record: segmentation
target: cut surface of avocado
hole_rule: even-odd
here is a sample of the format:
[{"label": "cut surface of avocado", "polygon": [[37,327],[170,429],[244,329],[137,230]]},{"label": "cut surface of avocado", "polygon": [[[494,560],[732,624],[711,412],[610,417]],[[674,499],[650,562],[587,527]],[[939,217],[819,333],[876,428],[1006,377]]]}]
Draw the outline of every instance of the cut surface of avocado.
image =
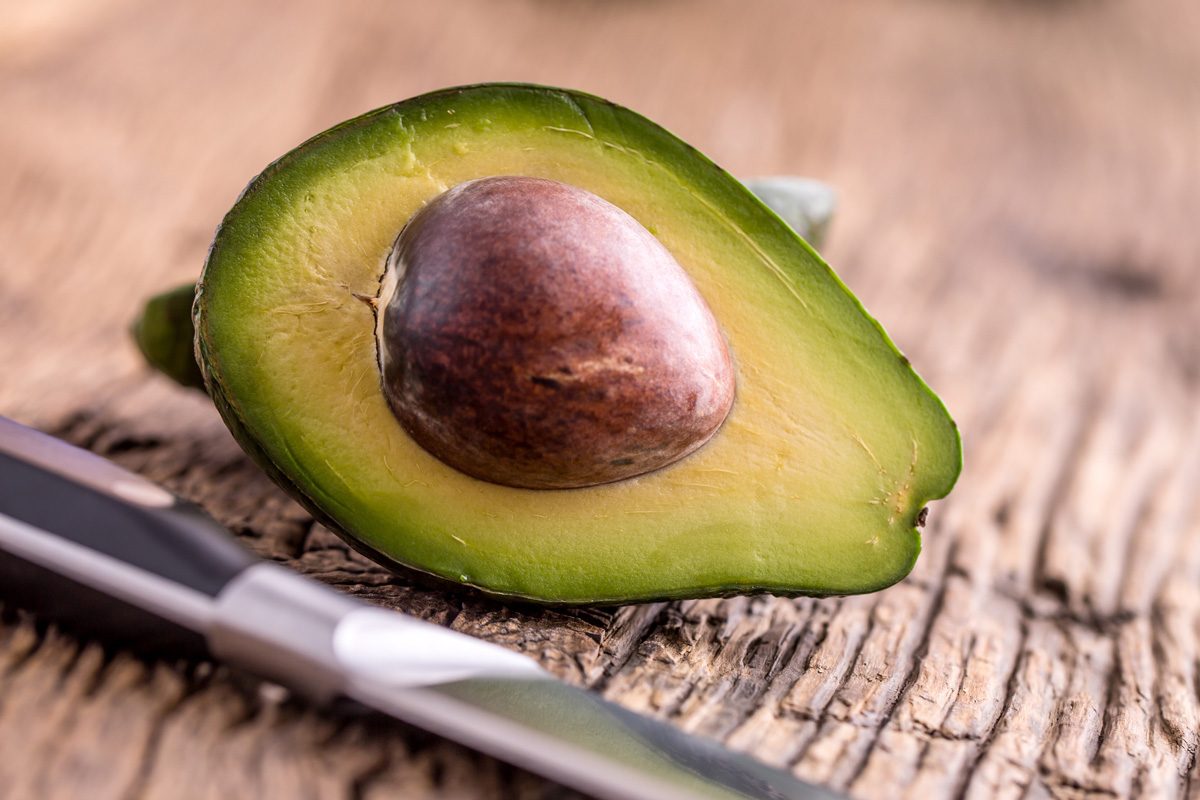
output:
[{"label": "cut surface of avocado", "polygon": [[[441,91],[371,112],[320,134],[276,161],[251,183],[219,227],[200,285],[195,308],[198,350],[210,392],[231,429],[254,458],[302,502],[372,556],[494,593],[558,603],[614,602],[763,591],[784,594],[847,594],[881,589],[908,574],[920,549],[917,521],[927,502],[948,494],[962,465],[958,432],[942,404],[824,262],[748,189],[682,141],[633,112],[585,94],[543,87],[492,84]],[[427,453],[398,423],[381,391],[373,306],[391,247],[409,219],[428,202],[463,182],[504,175],[545,178],[589,191],[626,212],[653,234],[685,270],[713,312],[735,364],[736,400],[721,429],[699,450],[663,469],[613,483],[570,490],[519,489],[472,478]]]}]

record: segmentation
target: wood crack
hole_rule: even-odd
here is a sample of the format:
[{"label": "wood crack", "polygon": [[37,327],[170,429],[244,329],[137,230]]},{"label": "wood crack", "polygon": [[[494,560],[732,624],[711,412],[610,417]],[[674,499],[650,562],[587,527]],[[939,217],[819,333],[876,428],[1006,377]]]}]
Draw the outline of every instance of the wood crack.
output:
[{"label": "wood crack", "polygon": [[1035,547],[1036,558],[1034,562],[1034,587],[1043,590],[1064,606],[1069,602],[1069,587],[1061,578],[1047,575],[1045,571],[1048,551],[1054,530],[1055,521],[1060,509],[1066,501],[1078,465],[1082,456],[1086,451],[1089,436],[1098,421],[1098,403],[1095,399],[1087,401],[1076,413],[1079,421],[1067,446],[1053,482],[1053,487],[1048,496],[1038,542]]},{"label": "wood crack", "polygon": [[923,665],[923,661],[929,650],[930,637],[935,626],[939,621],[945,599],[949,569],[955,560],[955,544],[951,543],[940,579],[930,601],[929,609],[923,621],[918,643],[913,651],[912,660],[904,679],[882,715],[874,725],[875,735],[845,782],[846,787],[853,787],[866,768],[874,751],[879,746],[879,738],[890,725],[896,710],[907,693],[915,686]]},{"label": "wood crack", "polygon": [[[159,761],[163,734],[168,724],[190,699],[200,694],[204,683],[191,680],[185,682],[184,688],[175,701],[164,706],[153,717],[149,731],[142,746],[134,778],[122,795],[122,800],[143,800],[150,779]],[[150,685],[153,674],[151,670],[146,673],[146,684]],[[161,665],[150,669],[167,669]]]},{"label": "wood crack", "polygon": [[602,693],[613,677],[624,669],[646,640],[656,631],[660,629],[670,614],[671,604],[664,602],[625,607],[617,613],[612,625],[602,637],[601,650],[606,656],[606,663],[589,683],[589,689]]},{"label": "wood crack", "polygon": [[962,774],[958,789],[954,793],[956,798],[965,798],[982,760],[988,755],[989,751],[1004,723],[1006,715],[1011,708],[1020,679],[1020,672],[1025,656],[1024,650],[1028,639],[1028,624],[1023,618],[1019,623],[1020,636],[1016,649],[1017,656],[1013,658],[1013,664],[1005,682],[1005,694],[998,713],[991,722],[986,732],[980,741],[980,745],[974,757]]}]

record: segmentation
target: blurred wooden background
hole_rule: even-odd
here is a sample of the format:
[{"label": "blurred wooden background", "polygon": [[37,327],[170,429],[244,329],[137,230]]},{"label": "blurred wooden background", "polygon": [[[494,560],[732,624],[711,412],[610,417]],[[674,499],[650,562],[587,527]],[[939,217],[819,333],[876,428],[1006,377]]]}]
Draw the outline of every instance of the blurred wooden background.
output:
[{"label": "blurred wooden background", "polygon": [[[729,2],[541,0],[154,3],[149,0],[2,0],[0,17],[0,411],[103,453],[200,502],[263,554],[372,599],[530,653],[567,680],[860,797],[1200,797],[1196,763],[1200,707],[1200,5],[1190,0],[974,0]],[[842,205],[825,254],[947,402],[965,434],[967,469],[953,497],[934,508],[920,565],[905,583],[874,596],[814,601],[762,597],[567,611],[515,609],[485,600],[415,589],[355,556],[259,475],[234,445],[204,398],[176,389],[142,369],[125,331],[144,295],[196,277],[213,227],[245,182],[272,158],[344,117],[436,87],[485,80],[524,80],[583,88],[630,106],[665,124],[740,176],[798,172],[836,185]],[[0,798],[566,797],[560,789],[449,744],[381,721],[352,721],[316,711],[208,665],[150,664],[40,628],[8,609],[0,622]]]}]

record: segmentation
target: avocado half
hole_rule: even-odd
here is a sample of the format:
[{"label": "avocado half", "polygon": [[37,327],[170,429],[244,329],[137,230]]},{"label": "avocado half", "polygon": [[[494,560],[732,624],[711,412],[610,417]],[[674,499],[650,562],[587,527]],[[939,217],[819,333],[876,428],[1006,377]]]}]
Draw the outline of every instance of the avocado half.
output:
[{"label": "avocado half", "polygon": [[[407,567],[497,594],[553,603],[617,602],[758,592],[819,595],[859,593],[884,588],[908,574],[919,552],[924,505],[949,493],[961,468],[961,440],[947,411],[873,319],[814,251],[743,185],[671,133],[627,109],[586,94],[531,85],[489,84],[438,91],[374,111],[323,132],[273,163],[251,182],[219,226],[194,299],[196,353],[209,391],[228,426],[252,457],[304,505],[361,550],[390,565]],[[391,246],[408,220],[429,201],[465,181],[501,174],[546,178],[590,191],[628,213],[657,237],[688,274],[715,315],[736,367],[736,401],[722,427],[701,449],[664,469],[618,482],[570,490],[519,489],[468,477],[424,450],[398,423],[381,391],[374,304]]]}]

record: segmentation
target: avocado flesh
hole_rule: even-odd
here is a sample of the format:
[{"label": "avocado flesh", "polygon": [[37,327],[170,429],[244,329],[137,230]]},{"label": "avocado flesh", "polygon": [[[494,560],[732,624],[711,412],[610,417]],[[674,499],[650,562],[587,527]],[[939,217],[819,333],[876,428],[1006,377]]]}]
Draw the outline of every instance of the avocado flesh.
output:
[{"label": "avocado flesh", "polygon": [[[958,432],[943,406],[840,281],[810,248],[741,184],[677,138],[630,111],[584,94],[524,85],[486,85],[437,92],[369,113],[321,134],[274,163],[247,188],[218,230],[197,292],[197,342],[210,390],[228,424],[251,454],[301,500],[364,549],[394,562],[498,594],[559,603],[613,602],[763,591],[785,594],[846,594],[880,589],[907,575],[920,549],[917,515],[927,502],[949,493],[962,463]],[[622,208],[655,234],[693,278],[726,335],[737,369],[737,400],[721,431],[701,450],[661,471],[612,484],[560,491],[514,489],[470,478],[425,452],[397,423],[380,391],[372,306],[390,247],[407,220],[427,201],[465,180],[506,174],[549,178],[586,189]]]}]

